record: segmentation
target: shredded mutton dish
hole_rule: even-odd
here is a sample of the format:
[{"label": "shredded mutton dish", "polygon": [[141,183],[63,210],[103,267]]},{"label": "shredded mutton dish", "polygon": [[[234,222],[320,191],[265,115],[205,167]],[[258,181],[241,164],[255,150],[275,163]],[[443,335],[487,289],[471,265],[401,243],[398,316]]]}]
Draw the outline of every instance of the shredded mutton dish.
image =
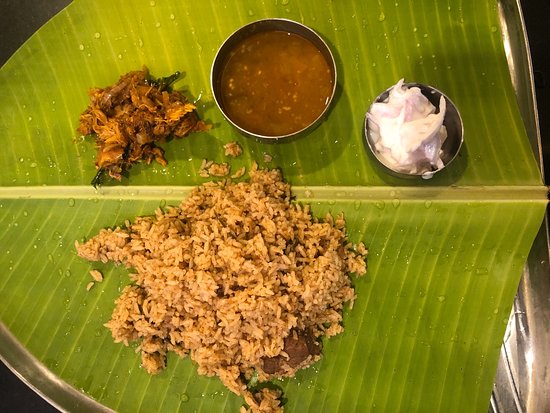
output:
[{"label": "shredded mutton dish", "polygon": [[186,136],[192,132],[204,131],[210,129],[209,125],[200,120],[195,110],[195,105],[189,102],[180,91],[170,90],[170,86],[179,76],[179,71],[171,76],[156,80],[151,78],[147,68],[140,71],[133,71],[121,76],[117,84],[104,88],[93,88],[89,91],[90,105],[81,115],[78,131],[84,135],[95,134],[97,153],[95,164],[98,171],[96,176],[92,181],[93,186],[100,184],[105,173],[116,180],[120,180],[124,172],[128,171],[133,164],[142,161],[148,164],[155,160],[164,166],[168,163],[164,156],[164,150],[156,143]]}]

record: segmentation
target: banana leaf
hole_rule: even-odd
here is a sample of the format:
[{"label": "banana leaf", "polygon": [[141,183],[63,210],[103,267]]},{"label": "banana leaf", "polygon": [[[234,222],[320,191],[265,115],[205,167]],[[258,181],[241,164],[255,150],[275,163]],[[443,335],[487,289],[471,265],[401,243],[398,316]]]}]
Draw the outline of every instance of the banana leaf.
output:
[{"label": "banana leaf", "polygon": [[[0,70],[0,220],[3,231],[0,235],[0,320],[10,334],[57,378],[104,406],[122,412],[181,411],[238,411],[243,401],[223,387],[217,379],[199,376],[192,362],[170,354],[166,371],[151,377],[141,368],[134,348],[115,344],[103,324],[109,319],[118,293],[130,282],[125,268],[85,262],[77,257],[72,243],[139,215],[149,215],[156,207],[179,203],[193,187],[206,181],[197,173],[204,158],[223,162],[223,143],[237,140],[244,149],[244,156],[232,162],[234,169],[257,162],[263,167],[280,167],[293,188],[297,202],[311,203],[314,215],[345,213],[350,241],[364,241],[369,248],[368,276],[354,280],[358,300],[344,315],[345,333],[324,342],[323,360],[292,378],[276,382],[284,390],[287,412],[412,411],[487,412],[499,351],[522,268],[546,209],[546,190],[522,122],[506,60],[496,1],[305,1],[301,0],[176,2],[170,1],[77,0],[39,30]],[[247,22],[266,17],[283,17],[302,22],[320,33],[335,53],[339,80],[336,98],[326,121],[305,138],[270,145],[242,137],[225,121],[215,105],[209,86],[210,67],[218,47],[228,35]],[[196,103],[201,117],[214,125],[211,130],[165,144],[168,165],[136,165],[121,183],[110,183],[96,191],[88,184],[95,174],[93,142],[76,133],[79,115],[88,105],[87,89],[113,84],[120,75],[145,65],[158,77],[182,70],[184,77],[174,85]],[[362,128],[365,111],[378,94],[401,78],[427,83],[444,91],[457,105],[464,120],[465,144],[454,163],[429,181],[402,180],[384,174],[366,153]],[[106,280],[86,291],[89,269],[100,268]],[[273,158],[266,164],[264,153]]]}]

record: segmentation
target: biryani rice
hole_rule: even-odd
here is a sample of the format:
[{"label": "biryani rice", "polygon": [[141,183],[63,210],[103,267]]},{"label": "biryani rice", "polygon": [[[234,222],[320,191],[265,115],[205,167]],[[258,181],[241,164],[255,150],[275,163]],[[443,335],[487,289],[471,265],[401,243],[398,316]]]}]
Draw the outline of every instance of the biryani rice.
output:
[{"label": "biryani rice", "polygon": [[[346,238],[344,218],[327,215],[323,222],[312,217],[309,207],[291,202],[290,186],[284,182],[278,169],[269,171],[252,168],[249,182],[210,182],[195,188],[179,207],[169,207],[165,211],[158,209],[153,217],[138,217],[133,223],[127,222],[124,228],[105,229],[83,244],[76,243],[78,255],[88,260],[121,263],[135,271],[130,274],[133,282],[122,291],[107,327],[111,330],[114,340],[126,344],[138,339],[143,367],[153,375],[164,369],[167,351],[173,351],[182,357],[189,356],[196,362],[199,374],[218,377],[230,390],[243,397],[252,411],[281,412],[280,392],[265,388],[255,391],[246,387],[252,375],[262,382],[278,377],[291,376],[299,369],[310,365],[320,358],[320,340],[342,332],[342,311],[345,304],[351,306],[355,296],[348,273],[363,275],[366,271],[365,256],[367,252],[362,243],[354,250]],[[293,346],[306,349],[310,351],[297,357],[290,351]]]}]

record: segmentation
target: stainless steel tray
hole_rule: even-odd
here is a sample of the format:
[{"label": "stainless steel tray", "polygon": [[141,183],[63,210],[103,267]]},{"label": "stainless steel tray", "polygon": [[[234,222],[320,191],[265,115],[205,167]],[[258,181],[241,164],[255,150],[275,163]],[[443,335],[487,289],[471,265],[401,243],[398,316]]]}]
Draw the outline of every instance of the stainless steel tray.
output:
[{"label": "stainless steel tray", "polygon": [[[532,247],[527,261],[510,316],[502,347],[489,411],[496,413],[550,412],[550,394],[547,390],[550,384],[548,373],[550,366],[550,300],[549,231],[547,214]],[[519,1],[499,1],[499,11],[504,43],[511,76],[521,113],[534,153],[538,155],[539,165],[543,176],[543,160],[532,67],[527,35]]]},{"label": "stainless steel tray", "polygon": [[[538,233],[527,261],[510,317],[502,348],[489,409],[493,413],[514,412],[550,412],[550,392],[546,392],[550,382],[547,372],[550,368],[550,350],[547,345],[550,341],[550,278],[548,218],[546,218]],[[510,72],[520,110],[533,150],[537,157],[542,172],[542,154],[531,62],[527,37],[519,0],[498,0],[503,37],[503,42],[507,55]],[[53,374],[18,342],[4,325],[0,322],[0,359],[30,387],[61,411],[82,412],[109,412],[112,411],[61,380]]]}]

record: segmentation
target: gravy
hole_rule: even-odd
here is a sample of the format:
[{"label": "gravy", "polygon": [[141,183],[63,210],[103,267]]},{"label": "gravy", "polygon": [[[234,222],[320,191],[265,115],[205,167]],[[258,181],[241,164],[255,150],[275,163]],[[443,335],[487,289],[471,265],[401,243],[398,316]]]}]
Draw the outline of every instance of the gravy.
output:
[{"label": "gravy", "polygon": [[253,133],[266,136],[279,136],[294,133],[308,126],[320,116],[328,103],[333,89],[332,73],[328,63],[319,50],[308,40],[296,34],[275,30],[256,33],[240,42],[230,54],[221,76],[221,100],[228,117],[239,126]]}]

